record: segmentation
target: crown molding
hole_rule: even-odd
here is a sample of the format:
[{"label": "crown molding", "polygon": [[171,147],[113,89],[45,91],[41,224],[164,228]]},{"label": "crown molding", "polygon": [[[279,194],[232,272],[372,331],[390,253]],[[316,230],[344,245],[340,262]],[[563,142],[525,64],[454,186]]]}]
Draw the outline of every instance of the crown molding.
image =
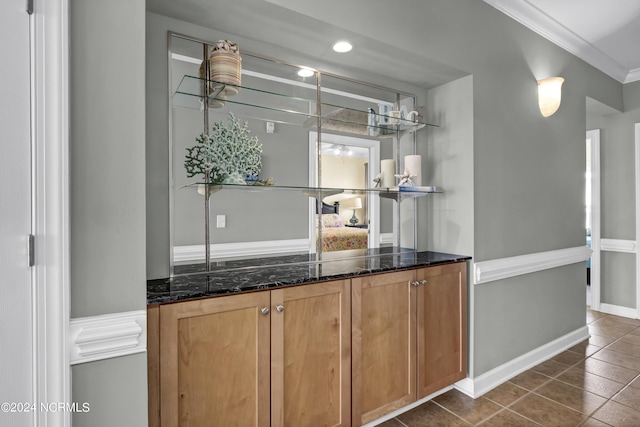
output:
[{"label": "crown molding", "polygon": [[640,68],[635,68],[637,69],[630,70],[625,79],[624,83],[629,83],[637,81],[640,81]]},{"label": "crown molding", "polygon": [[640,79],[640,70],[628,70],[619,64],[599,49],[585,40],[563,25],[525,0],[483,0],[488,4],[537,33],[548,40],[581,59],[613,78],[622,83],[629,83]]}]

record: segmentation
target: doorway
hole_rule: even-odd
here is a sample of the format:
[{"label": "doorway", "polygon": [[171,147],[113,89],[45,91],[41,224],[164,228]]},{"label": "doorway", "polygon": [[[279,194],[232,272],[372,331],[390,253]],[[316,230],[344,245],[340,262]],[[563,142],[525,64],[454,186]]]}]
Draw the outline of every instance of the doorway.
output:
[{"label": "doorway", "polygon": [[[351,159],[355,158],[357,154],[360,159],[359,164],[366,163],[366,165],[362,170],[364,176],[357,188],[368,188],[380,171],[380,141],[335,134],[322,133],[322,143],[325,153],[337,158],[344,157],[346,166],[347,158]],[[368,248],[377,248],[380,244],[380,197],[372,192],[357,196],[364,207],[360,213],[360,223],[365,222],[368,230]],[[326,186],[326,182],[319,182],[319,178],[316,174],[317,169],[318,137],[317,132],[309,132],[309,187]],[[316,218],[317,203],[314,198],[310,198],[309,205],[309,238],[311,253],[315,252]],[[338,185],[337,181],[332,181],[329,187],[342,188],[349,188],[349,185]],[[347,199],[341,195],[336,195],[337,199],[324,199],[333,202]],[[352,212],[356,217],[354,208],[347,208],[346,212]]]},{"label": "doorway", "polygon": [[587,270],[586,274],[587,288],[587,305],[593,310],[600,311],[600,241],[601,237],[600,230],[600,129],[586,131],[586,159],[585,178],[586,182],[585,189],[585,217],[586,245],[593,250],[591,257],[587,262]]}]

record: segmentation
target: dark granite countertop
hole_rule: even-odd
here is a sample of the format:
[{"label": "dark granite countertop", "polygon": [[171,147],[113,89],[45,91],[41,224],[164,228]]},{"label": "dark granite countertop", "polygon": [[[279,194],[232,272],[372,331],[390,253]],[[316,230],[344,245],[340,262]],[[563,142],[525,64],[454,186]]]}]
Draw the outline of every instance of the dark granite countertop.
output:
[{"label": "dark granite countertop", "polygon": [[244,292],[269,289],[277,287],[304,284],[326,280],[346,278],[364,275],[469,260],[468,256],[426,251],[418,252],[411,250],[395,250],[391,248],[379,249],[357,250],[323,253],[321,262],[317,260],[315,254],[304,254],[258,258],[245,260],[211,262],[211,272],[197,272],[196,266],[185,266],[175,267],[173,278],[147,280],[147,304],[152,305]]}]

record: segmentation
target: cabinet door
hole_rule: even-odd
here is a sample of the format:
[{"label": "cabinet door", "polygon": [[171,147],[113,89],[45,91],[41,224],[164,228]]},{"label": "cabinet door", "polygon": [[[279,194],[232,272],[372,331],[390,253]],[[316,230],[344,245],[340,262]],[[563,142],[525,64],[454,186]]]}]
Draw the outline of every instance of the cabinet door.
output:
[{"label": "cabinet door", "polygon": [[466,262],[417,269],[417,281],[422,284],[417,287],[418,336],[418,400],[465,377],[466,373]]},{"label": "cabinet door", "polygon": [[361,425],[409,404],[416,400],[415,362],[416,349],[415,344],[416,330],[415,289],[412,285],[414,278],[414,270],[352,279],[352,308],[353,334],[352,338],[353,358],[353,426]]},{"label": "cabinet door", "polygon": [[272,427],[325,427],[350,425],[351,350],[350,345],[350,296],[348,279],[296,287],[285,288],[272,291],[271,314],[272,330]]},{"label": "cabinet door", "polygon": [[270,305],[269,291],[221,297],[160,306],[160,343],[161,423],[162,427],[211,426],[230,427],[269,426],[269,356],[270,322],[269,315],[262,314],[261,309]]}]

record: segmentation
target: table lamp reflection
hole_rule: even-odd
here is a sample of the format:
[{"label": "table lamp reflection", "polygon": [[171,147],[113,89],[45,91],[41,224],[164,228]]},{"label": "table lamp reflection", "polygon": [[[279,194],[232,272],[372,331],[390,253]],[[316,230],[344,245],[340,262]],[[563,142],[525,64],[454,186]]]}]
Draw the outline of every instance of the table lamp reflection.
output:
[{"label": "table lamp reflection", "polygon": [[362,202],[361,198],[355,197],[356,198],[352,198],[345,200],[342,204],[341,202],[341,207],[349,209],[353,209],[353,215],[349,221],[351,225],[355,226],[359,221],[357,217],[356,216],[356,209],[361,209],[362,207]]}]

